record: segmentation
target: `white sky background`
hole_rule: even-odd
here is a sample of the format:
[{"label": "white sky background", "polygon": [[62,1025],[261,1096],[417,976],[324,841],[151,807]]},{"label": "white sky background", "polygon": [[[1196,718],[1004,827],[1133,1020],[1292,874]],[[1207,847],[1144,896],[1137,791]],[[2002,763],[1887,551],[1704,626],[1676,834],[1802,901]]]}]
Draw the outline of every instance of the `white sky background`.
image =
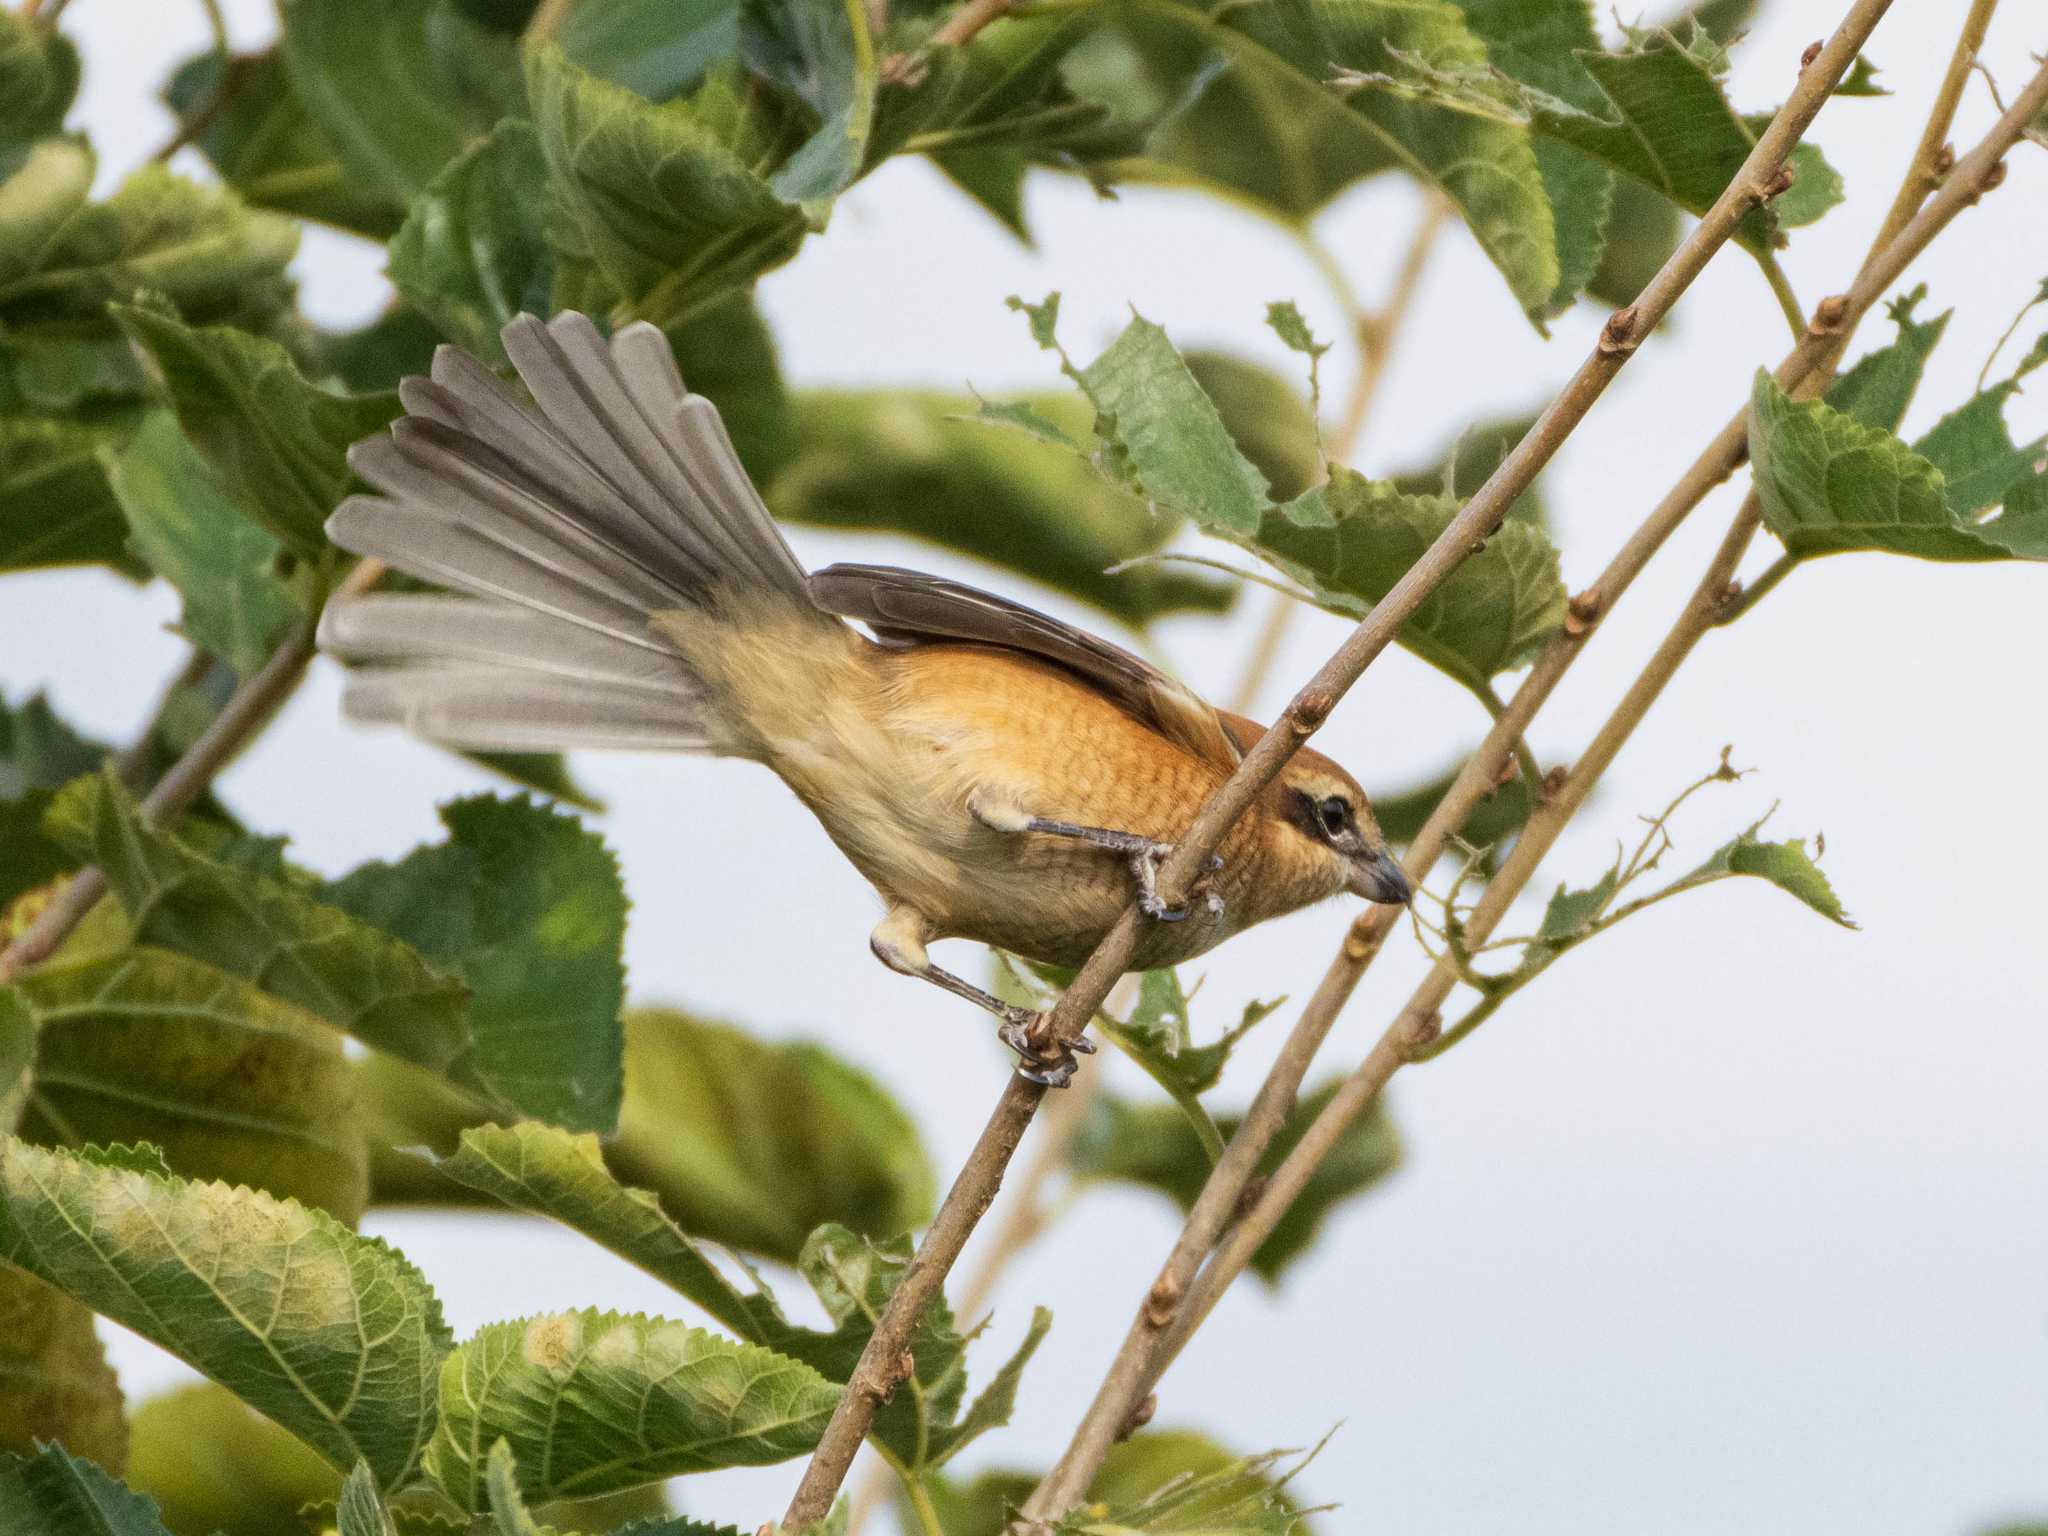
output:
[{"label": "white sky background", "polygon": [[[1780,835],[1827,832],[1827,869],[1864,931],[1841,933],[1762,884],[1732,881],[1650,912],[1563,962],[1468,1045],[1393,1090],[1411,1160],[1377,1195],[1350,1207],[1278,1293],[1245,1284],[1164,1383],[1160,1423],[1199,1425],[1248,1450],[1339,1434],[1302,1488],[1345,1507],[1326,1530],[1952,1533],[2048,1505],[2048,1020],[2042,1016],[2045,686],[2039,656],[2048,574],[1851,556],[1819,562],[1697,651],[1538,879],[1584,881],[1728,741],[1756,776],[1695,800],[1679,830],[1688,863],[1778,800]],[[1137,306],[1185,345],[1225,346],[1291,368],[1260,319],[1267,299],[1295,297],[1325,336],[1339,329],[1326,289],[1284,234],[1209,198],[1132,190],[1112,204],[1049,175],[1029,187],[1037,251],[1023,249],[920,164],[895,163],[843,199],[830,230],[760,288],[791,382],[1040,388],[1056,378],[1002,298],[1062,289],[1068,346],[1089,357]],[[865,949],[875,898],[778,783],[733,763],[586,757],[576,769],[604,800],[633,901],[631,989],[782,1035],[815,1035],[873,1070],[919,1114],[942,1175],[958,1166],[1007,1070],[981,1015],[876,966]],[[1549,473],[1568,583],[1586,583],[1786,345],[1782,320],[1750,262],[1727,249],[1682,302],[1673,334],[1645,348]],[[290,829],[298,859],[330,872],[440,836],[433,804],[483,784],[439,752],[337,724],[337,671],[324,662],[275,728],[223,781],[227,798],[260,829]],[[1467,419],[1541,403],[1584,355],[1600,315],[1583,308],[1539,340],[1461,228],[1433,266],[1358,462],[1368,473],[1416,462]],[[1178,1225],[1161,1199],[1095,1191],[1010,1276],[982,1372],[1044,1301],[1057,1324],[1026,1379],[1016,1425],[966,1458],[1041,1463],[1061,1446]],[[125,738],[178,660],[172,598],[84,572],[9,578],[0,610],[0,681],[12,698],[41,686],[81,728]],[[1845,284],[1893,189],[1963,9],[1953,0],[1900,0],[1870,50],[1895,98],[1832,103],[1813,135],[1847,179],[1851,203],[1796,237],[1785,264],[1807,306]],[[663,1310],[668,1293],[578,1241],[514,1220],[376,1215],[366,1225],[397,1240],[436,1283],[455,1328],[577,1303]],[[1990,345],[2048,269],[2048,154],[2022,147],[2008,184],[1919,264],[1935,310],[1961,305],[1908,426],[1917,432],[1965,396]],[[64,21],[87,55],[81,126],[115,178],[169,133],[154,86],[204,41],[198,8],[80,0]],[[1695,516],[1616,612],[1533,733],[1545,763],[1570,760],[1676,611],[1736,504],[1725,488]],[[1403,787],[1482,734],[1469,699],[1396,651],[1351,693],[1318,742],[1372,786]],[[1352,912],[1347,901],[1262,928],[1210,958],[1198,1022],[1212,1027],[1251,995],[1308,994]],[[1321,228],[1368,299],[1381,292],[1417,211],[1412,191],[1384,181],[1345,197]],[[1735,99],[1752,110],[1781,100],[1803,46],[1837,19],[1836,0],[1778,0],[1736,56]],[[368,320],[385,300],[377,248],[315,234],[298,263],[306,309],[329,324]],[[1369,976],[1312,1077],[1354,1063],[1422,970],[1405,934]],[[1265,602],[1261,594],[1228,622],[1170,622],[1159,637],[1184,675],[1226,694]],[[683,1506],[749,1528],[779,1512],[795,1467],[690,1479]],[[2048,40],[2037,3],[2006,5],[1985,55],[2009,87]],[[1274,709],[1342,636],[1338,620],[1303,616],[1261,706]],[[807,563],[858,555],[985,575],[929,550],[795,530]],[[181,1379],[181,1365],[110,1329],[131,1395]],[[1244,1052],[1222,1094],[1242,1101],[1295,1011],[1289,1007]],[[258,45],[274,22],[254,0],[229,6],[238,45]],[[1994,114],[1975,81],[1955,137],[1971,143]],[[2048,428],[2040,388],[2011,411],[2020,439]],[[1339,348],[1326,392],[1340,399],[1354,362]]]}]

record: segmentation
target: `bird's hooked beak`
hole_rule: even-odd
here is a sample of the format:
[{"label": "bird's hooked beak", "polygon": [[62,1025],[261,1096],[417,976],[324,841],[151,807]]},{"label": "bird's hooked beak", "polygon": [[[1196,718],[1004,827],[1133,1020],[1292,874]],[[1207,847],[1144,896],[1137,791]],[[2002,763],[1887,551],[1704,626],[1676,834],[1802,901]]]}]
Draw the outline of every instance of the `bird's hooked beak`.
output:
[{"label": "bird's hooked beak", "polygon": [[1413,888],[1400,863],[1390,851],[1383,849],[1377,852],[1351,856],[1347,890],[1369,901],[1388,904],[1408,904],[1413,897]]}]

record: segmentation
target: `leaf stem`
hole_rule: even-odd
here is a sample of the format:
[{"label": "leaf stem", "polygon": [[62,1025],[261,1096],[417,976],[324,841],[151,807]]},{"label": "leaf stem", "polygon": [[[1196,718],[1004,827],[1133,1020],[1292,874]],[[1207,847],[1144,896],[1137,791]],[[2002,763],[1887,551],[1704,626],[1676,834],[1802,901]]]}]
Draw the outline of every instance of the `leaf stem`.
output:
[{"label": "leaf stem", "polygon": [[1789,327],[1795,343],[1806,334],[1808,322],[1787,276],[1774,254],[1767,251],[1757,257],[1759,265]]},{"label": "leaf stem", "polygon": [[[315,652],[313,620],[304,621],[236,691],[218,715],[141,802],[140,814],[145,824],[158,829],[169,825],[210,785],[214,777],[271,718],[301,680]],[[56,951],[107,890],[107,878],[97,866],[89,866],[72,877],[29,926],[0,955],[0,984],[5,984]],[[344,581],[335,595],[345,597],[366,591],[385,574],[382,562],[364,559]]]},{"label": "leaf stem", "polygon": [[[1513,738],[1512,749],[1532,802],[1542,796],[1542,771],[1523,735],[1518,731]],[[1489,681],[1483,681],[1471,690],[1497,724],[1507,714],[1507,705]]]},{"label": "leaf stem", "polygon": [[1782,554],[1753,581],[1746,586],[1734,600],[1725,602],[1715,621],[1717,626],[1725,626],[1738,620],[1803,562],[1787,552]]},{"label": "leaf stem", "polygon": [[918,1521],[922,1536],[946,1536],[928,1491],[921,1477],[904,1475],[903,1484],[911,1507]]},{"label": "leaf stem", "polygon": [[[1309,1062],[1394,924],[1393,909],[1375,908],[1355,922],[1195,1207],[1149,1298],[1155,1315],[1185,1295],[1171,1336],[1139,1317],[1061,1463],[1036,1494],[1027,1512],[1036,1516],[1066,1506],[1086,1487],[1116,1430],[1268,1233],[1333,1142],[1323,1131],[1342,1129],[1435,1029],[1430,1019],[1402,1011],[1312,1129],[1317,1142],[1296,1147],[1289,1185],[1271,1184],[1190,1293],[1197,1268],[1216,1242],[1303,1078]],[[1738,411],[1625,545],[1599,580],[1574,600],[1572,622],[1554,638],[1409,851],[1408,875],[1419,881],[1440,855],[1447,840],[1495,783],[1516,738],[1553,690],[1600,620],[1693,507],[1739,466],[1746,452],[1745,415]],[[1934,236],[1981,194],[1998,163],[2048,97],[2048,70],[2043,71],[2020,102],[1955,169],[1953,179],[1882,248],[1872,250],[1850,292],[1823,306],[1815,324],[1778,370],[1788,389],[1834,367],[1855,325]],[[1819,107],[1810,92],[1831,90],[1885,7],[1857,7],[1803,75],[1793,100],[1801,103],[1805,123]],[[1644,295],[1661,294],[1669,266]],[[1766,140],[1786,121],[1781,112]]]},{"label": "leaf stem", "polygon": [[[1434,969],[1269,1181],[1263,1192],[1190,1286],[1173,1324],[1149,1351],[1149,1364],[1128,1372],[1129,1391],[1148,1392],[1340,1139],[1396,1071],[1436,1045],[1436,1011],[1456,980],[1453,967]],[[1749,496],[1694,593],[1662,645],[1555,794],[1538,809],[1468,921],[1472,944],[1483,942],[1698,639],[1714,624],[1729,579],[1761,522],[1760,508]],[[2000,160],[2048,101],[2048,66],[2044,66],[2010,110],[1884,250],[1871,252],[1850,291],[1822,315],[1827,329],[1811,329],[1777,372],[1782,387],[1817,392],[1846,345],[1847,335],[1933,237],[1983,193]],[[1738,465],[1743,455],[1743,416],[1739,412],[1624,550],[1595,589],[1609,606],[1620,588],[1609,586],[1638,545],[1659,543],[1691,503]],[[1320,1042],[1392,921],[1362,918],[1295,1031]],[[1506,758],[1510,738],[1497,726],[1410,850],[1411,875],[1434,859],[1448,830],[1469,813],[1477,792]],[[1557,638],[1510,702],[1505,722],[1520,726],[1539,706],[1584,641],[1567,633]],[[1493,1012],[1475,1009],[1458,1027],[1468,1033]],[[1294,1054],[1292,1038],[1281,1062]]]}]

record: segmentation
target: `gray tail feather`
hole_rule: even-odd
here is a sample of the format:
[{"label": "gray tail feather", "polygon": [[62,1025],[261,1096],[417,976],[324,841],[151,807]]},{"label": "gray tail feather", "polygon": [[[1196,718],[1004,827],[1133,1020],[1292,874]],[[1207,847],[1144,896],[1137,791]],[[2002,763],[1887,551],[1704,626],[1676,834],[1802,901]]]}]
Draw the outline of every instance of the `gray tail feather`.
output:
[{"label": "gray tail feather", "polygon": [[398,722],[425,737],[468,749],[527,750],[594,745],[707,751],[710,735],[704,690],[648,620],[653,613],[704,606],[720,589],[769,589],[809,606],[806,578],[749,480],[711,403],[686,391],[664,337],[650,324],[628,325],[607,343],[586,316],[566,311],[547,323],[523,314],[502,331],[506,349],[539,410],[535,411],[477,360],[453,347],[438,348],[429,378],[408,378],[399,390],[408,415],[350,452],[351,467],[381,494],[346,499],[327,524],[336,544],[465,597],[376,596],[331,605],[320,626],[322,647],[375,666],[352,673],[344,708],[354,718]]}]

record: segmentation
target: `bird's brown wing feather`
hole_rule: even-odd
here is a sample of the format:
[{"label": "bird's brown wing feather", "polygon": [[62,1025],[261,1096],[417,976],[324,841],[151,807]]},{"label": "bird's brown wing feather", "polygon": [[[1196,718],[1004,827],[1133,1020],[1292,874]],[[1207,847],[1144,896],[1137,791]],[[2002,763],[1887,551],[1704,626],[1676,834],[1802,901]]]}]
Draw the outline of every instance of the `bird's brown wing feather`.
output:
[{"label": "bird's brown wing feather", "polygon": [[808,582],[813,601],[825,611],[867,624],[884,643],[907,645],[949,641],[994,646],[1053,663],[1080,677],[1136,718],[1227,774],[1242,757],[1237,743],[1215,709],[1182,684],[1130,652],[1036,610],[964,584],[904,568],[858,564],[838,564],[813,573]]}]

